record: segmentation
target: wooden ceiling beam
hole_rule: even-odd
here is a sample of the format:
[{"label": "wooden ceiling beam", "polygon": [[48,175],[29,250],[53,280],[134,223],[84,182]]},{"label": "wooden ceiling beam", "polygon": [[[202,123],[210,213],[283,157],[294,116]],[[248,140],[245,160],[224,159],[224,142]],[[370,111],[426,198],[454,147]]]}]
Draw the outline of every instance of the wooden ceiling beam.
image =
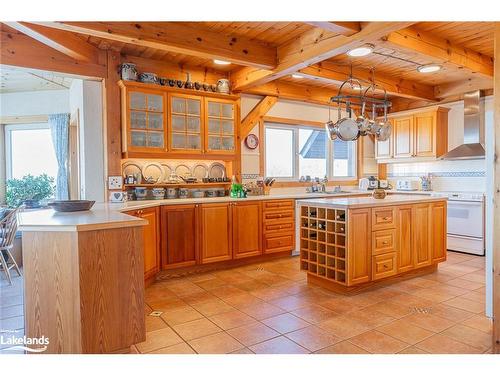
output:
[{"label": "wooden ceiling beam", "polygon": [[298,85],[286,82],[276,81],[259,86],[255,86],[245,91],[245,93],[257,95],[278,97],[279,99],[294,100],[316,104],[325,105],[329,105],[333,90],[311,86]]},{"label": "wooden ceiling beam", "polygon": [[99,63],[100,50],[72,33],[67,32],[29,23],[25,22],[5,22],[6,25],[34,39],[39,42],[64,54],[76,60],[93,63]]},{"label": "wooden ceiling beam", "polygon": [[447,40],[426,32],[420,31],[414,27],[410,27],[392,32],[382,39],[385,45],[392,48],[401,49],[417,53],[429,58],[429,63],[437,63],[456,68],[464,68],[469,70],[478,75],[489,78],[493,78],[493,59],[477,52],[461,46],[452,43]]},{"label": "wooden ceiling beam", "polygon": [[473,78],[441,84],[434,87],[435,93],[436,98],[445,98],[454,96],[462,94],[468,92],[478,90],[485,90],[492,89],[494,84],[492,79],[490,79],[478,76]]},{"label": "wooden ceiling beam", "polygon": [[[35,40],[28,36],[2,23],[0,26],[0,62],[5,65],[63,73],[89,77],[106,78],[107,74],[106,64],[90,63],[76,60]],[[102,51],[103,55],[107,52]]]},{"label": "wooden ceiling beam", "polygon": [[314,21],[310,22],[305,22],[305,23],[315,27],[317,27],[330,32],[347,36],[350,36],[360,31],[361,30],[361,26],[360,22],[342,22],[320,21]]},{"label": "wooden ceiling beam", "polygon": [[375,41],[392,32],[408,26],[412,24],[411,22],[370,22],[359,32],[350,36],[338,35],[316,28],[304,33],[287,43],[278,47],[277,54],[278,60],[278,64],[275,69],[264,71],[259,71],[259,69],[251,69],[245,68],[232,73],[232,86],[234,91],[245,91],[254,86],[258,86],[275,80],[317,63],[347,52],[349,50],[369,42]]},{"label": "wooden ceiling beam", "polygon": [[240,137],[243,139],[248,135],[258,121],[264,116],[265,116],[278,100],[277,96],[265,96],[250,112],[241,123],[240,130]]},{"label": "wooden ceiling beam", "polygon": [[[375,82],[380,89],[376,90],[379,93],[383,93],[384,88],[388,95],[413,99],[418,99],[435,100],[434,87],[416,82],[376,73],[375,78]],[[299,70],[299,73],[306,78],[313,79],[326,84],[331,84],[339,86],[342,82],[349,78],[351,72],[349,66],[340,66],[328,61],[325,61],[318,64]],[[362,80],[361,84],[366,88],[372,80],[372,73],[369,69],[353,68],[352,75],[356,78]]]},{"label": "wooden ceiling beam", "polygon": [[250,40],[244,37],[226,35],[201,28],[197,28],[177,22],[46,22],[34,22],[40,25],[77,33],[165,51],[209,59],[221,59],[237,64],[265,69],[273,68],[276,64],[276,49]]}]

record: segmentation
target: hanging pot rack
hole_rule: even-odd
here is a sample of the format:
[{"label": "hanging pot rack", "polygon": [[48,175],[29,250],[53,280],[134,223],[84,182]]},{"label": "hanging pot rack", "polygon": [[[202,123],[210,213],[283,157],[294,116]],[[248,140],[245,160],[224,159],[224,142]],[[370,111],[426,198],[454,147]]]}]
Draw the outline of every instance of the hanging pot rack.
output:
[{"label": "hanging pot rack", "polygon": [[[348,79],[340,85],[337,95],[330,98],[330,102],[336,105],[338,112],[338,119],[336,123],[332,122],[330,116],[330,105],[329,112],[329,120],[325,125],[328,135],[331,140],[340,139],[344,141],[353,141],[357,139],[361,136],[374,135],[378,141],[383,141],[389,138],[392,128],[390,123],[387,118],[388,109],[393,105],[388,99],[386,89],[375,84],[374,73],[374,69],[372,69],[372,80],[369,85],[362,94],[357,95],[351,94],[343,94],[342,92],[348,84],[352,89],[359,88],[360,93],[363,89],[360,80],[352,76],[352,64],[351,71]],[[374,93],[377,89],[383,91],[383,99],[375,98],[368,96],[369,92]],[[353,121],[352,114],[353,107],[361,108],[360,115]],[[377,121],[377,113],[379,109],[383,109],[383,121]],[[348,115],[347,119],[341,117],[343,105]],[[365,110],[368,105],[369,111],[371,108],[371,116],[365,117]]]}]

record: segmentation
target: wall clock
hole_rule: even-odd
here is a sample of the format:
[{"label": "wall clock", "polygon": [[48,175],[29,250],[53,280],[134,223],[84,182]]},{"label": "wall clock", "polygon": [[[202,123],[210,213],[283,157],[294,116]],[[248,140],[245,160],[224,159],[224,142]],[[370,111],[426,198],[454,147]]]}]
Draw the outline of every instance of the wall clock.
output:
[{"label": "wall clock", "polygon": [[247,148],[252,149],[252,150],[257,148],[259,144],[259,140],[257,136],[254,134],[249,134],[245,139],[245,144]]}]

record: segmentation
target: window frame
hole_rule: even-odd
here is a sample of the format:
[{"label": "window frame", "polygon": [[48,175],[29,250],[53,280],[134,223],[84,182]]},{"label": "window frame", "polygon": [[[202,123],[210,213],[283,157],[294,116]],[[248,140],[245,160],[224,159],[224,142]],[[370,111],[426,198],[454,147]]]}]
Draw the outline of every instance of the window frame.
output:
[{"label": "window frame", "polygon": [[4,125],[4,131],[5,141],[4,139],[5,147],[5,174],[6,180],[12,179],[12,131],[21,130],[25,130],[50,129],[50,125],[46,122],[37,122],[35,123],[24,123],[8,124]]},{"label": "window frame", "polygon": [[[264,145],[264,150],[263,165],[262,169],[265,178],[270,177],[275,178],[277,182],[289,183],[300,182],[300,164],[299,135],[299,130],[301,129],[324,130],[324,127],[315,123],[297,120],[275,119],[271,120],[264,118],[262,122],[262,126]],[[267,164],[265,148],[267,147],[266,141],[266,129],[269,128],[273,129],[292,130],[293,132],[293,147],[294,153],[292,161],[293,165],[292,164],[293,177],[283,177],[267,176]],[[354,153],[356,160],[354,166],[354,176],[333,176],[333,142],[327,140],[326,149],[327,155],[326,164],[326,170],[328,181],[355,181],[358,179],[359,163],[359,157],[358,155],[360,146],[356,140]]]}]

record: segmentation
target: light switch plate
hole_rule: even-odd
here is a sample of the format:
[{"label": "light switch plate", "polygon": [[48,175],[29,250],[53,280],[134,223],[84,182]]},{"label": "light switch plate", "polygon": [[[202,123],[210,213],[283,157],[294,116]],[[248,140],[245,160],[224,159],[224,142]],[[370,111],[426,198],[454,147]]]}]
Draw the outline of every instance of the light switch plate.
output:
[{"label": "light switch plate", "polygon": [[108,179],[108,187],[110,190],[115,189],[121,189],[123,184],[123,180],[122,176],[109,176]]}]

